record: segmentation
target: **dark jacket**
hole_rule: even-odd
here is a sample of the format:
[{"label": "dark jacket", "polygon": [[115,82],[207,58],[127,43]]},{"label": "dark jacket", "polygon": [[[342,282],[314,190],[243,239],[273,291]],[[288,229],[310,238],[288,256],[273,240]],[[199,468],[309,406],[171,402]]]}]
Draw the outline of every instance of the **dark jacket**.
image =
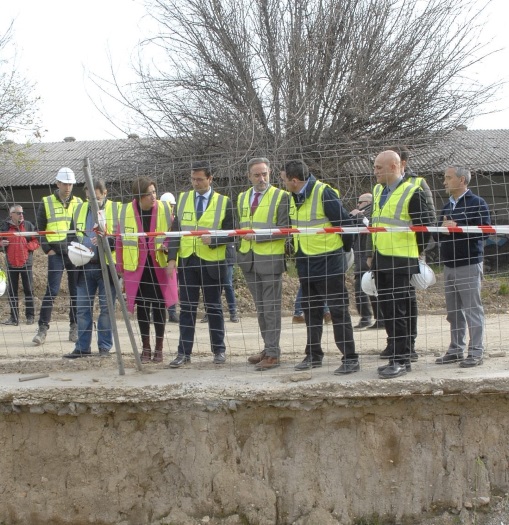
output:
[{"label": "dark jacket", "polygon": [[[5,250],[8,267],[16,268],[31,267],[33,263],[33,253],[39,246],[39,241],[37,236],[8,236],[9,245],[1,250]],[[0,232],[29,232],[36,231],[35,227],[30,221],[22,221],[19,225],[15,225],[10,218],[7,218],[0,227]]]},{"label": "dark jacket", "polygon": [[[336,251],[326,253],[312,256],[304,254],[299,248],[295,255],[296,264],[299,277],[312,280],[320,280],[324,278],[341,274],[345,272],[345,263],[343,255],[343,251],[350,252],[353,241],[352,235],[342,235],[343,247]],[[353,224],[348,212],[343,206],[341,200],[331,187],[325,187],[322,200],[325,214],[331,223],[333,227],[345,227],[352,226]],[[308,181],[305,191],[303,201],[300,195],[292,193],[292,198],[299,209],[305,200],[309,197],[317,181],[313,175],[310,175]]]},{"label": "dark jacket", "polygon": [[[448,235],[442,233],[438,233],[434,236],[440,243],[441,262],[450,267],[457,267],[475,264],[482,262],[484,250],[484,239],[486,235],[479,233],[452,233]],[[454,210],[450,201],[445,205],[441,213],[438,225],[440,226],[444,220],[452,220],[456,222],[458,226],[465,226],[470,225],[475,226],[491,224],[489,209],[485,200],[468,190],[463,197],[460,198]]]},{"label": "dark jacket", "polygon": [[[364,273],[370,269],[367,263],[367,259],[371,254],[371,250],[369,242],[370,238],[370,234],[361,234],[353,235],[354,264],[354,269],[355,273]],[[362,209],[357,215],[351,217],[353,224],[359,227],[365,227],[364,218],[370,220],[371,215],[372,205],[370,204]]]}]

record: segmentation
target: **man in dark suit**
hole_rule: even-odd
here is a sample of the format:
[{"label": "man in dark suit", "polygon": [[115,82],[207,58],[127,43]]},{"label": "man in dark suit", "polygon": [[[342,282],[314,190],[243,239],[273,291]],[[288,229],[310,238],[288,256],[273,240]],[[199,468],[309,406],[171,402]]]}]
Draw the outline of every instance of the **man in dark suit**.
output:
[{"label": "man in dark suit", "polygon": [[[179,326],[180,334],[177,357],[170,363],[169,368],[178,368],[190,362],[194,340],[199,296],[202,289],[204,303],[209,322],[209,330],[214,364],[224,364],[226,360],[224,338],[224,321],[221,300],[222,285],[226,276],[226,244],[231,243],[231,238],[224,236],[212,236],[207,234],[202,236],[188,235],[170,240],[168,256],[169,266],[175,268],[178,254],[178,276],[180,303],[180,315]],[[213,175],[207,162],[198,162],[193,164],[191,174],[193,190],[179,194],[172,231],[223,230],[230,230],[234,228],[233,211],[230,199],[212,190]]]},{"label": "man in dark suit", "polygon": [[[248,358],[248,362],[256,365],[256,369],[262,371],[277,367],[280,361],[281,308],[282,292],[282,275],[285,270],[285,236],[245,234],[241,239],[237,262],[244,274],[249,289],[255,303],[260,331],[264,342],[264,348],[262,352]],[[289,226],[289,193],[270,185],[270,164],[267,158],[254,158],[248,162],[248,177],[252,187],[239,195],[237,203],[240,229],[265,229]]]}]

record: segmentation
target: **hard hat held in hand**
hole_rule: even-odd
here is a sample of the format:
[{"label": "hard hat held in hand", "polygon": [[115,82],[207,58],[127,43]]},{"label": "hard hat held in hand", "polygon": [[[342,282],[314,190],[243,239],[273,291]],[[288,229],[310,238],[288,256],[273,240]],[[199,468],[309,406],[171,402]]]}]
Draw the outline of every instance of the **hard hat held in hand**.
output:
[{"label": "hard hat held in hand", "polygon": [[417,290],[424,290],[436,283],[436,278],[434,273],[432,269],[423,261],[419,261],[419,267],[420,273],[412,275],[410,282]]},{"label": "hard hat held in hand", "polygon": [[171,192],[167,192],[163,194],[162,194],[159,200],[164,202],[168,202],[172,206],[176,204],[176,200],[174,196]]},{"label": "hard hat held in hand", "polygon": [[75,242],[71,242],[68,248],[68,256],[72,263],[76,266],[81,266],[86,264],[93,258],[94,254],[90,249],[83,245],[79,243]]},{"label": "hard hat held in hand", "polygon": [[58,172],[56,178],[56,180],[63,183],[72,184],[76,184],[76,180],[74,172],[69,168],[65,167],[62,167]]},{"label": "hard hat held in hand", "polygon": [[7,278],[5,272],[4,272],[0,270],[0,296],[1,296],[5,293],[7,284]]},{"label": "hard hat held in hand", "polygon": [[368,271],[363,274],[361,281],[361,287],[364,292],[368,295],[377,297],[378,295],[373,273],[372,271]]},{"label": "hard hat held in hand", "polygon": [[352,248],[349,252],[345,252],[346,271],[347,271],[353,266],[355,258],[353,249]]}]

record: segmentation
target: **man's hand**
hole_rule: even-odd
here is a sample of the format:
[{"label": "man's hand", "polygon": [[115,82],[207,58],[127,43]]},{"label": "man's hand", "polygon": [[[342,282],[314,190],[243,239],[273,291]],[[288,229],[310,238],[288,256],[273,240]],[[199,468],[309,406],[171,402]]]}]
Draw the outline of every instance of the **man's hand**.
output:
[{"label": "man's hand", "polygon": [[[454,221],[449,219],[445,216],[442,225],[442,227],[450,228],[452,227],[456,227],[457,225],[458,224]],[[442,232],[443,235],[450,235],[450,232]]]},{"label": "man's hand", "polygon": [[53,250],[49,250],[47,254],[48,256],[52,255],[54,255],[57,253]]},{"label": "man's hand", "polygon": [[372,264],[372,257],[368,257],[366,260],[366,263],[369,268],[371,268]]},{"label": "man's hand", "polygon": [[5,248],[6,247],[9,245],[9,240],[5,239],[2,239],[0,242],[0,246]]},{"label": "man's hand", "polygon": [[167,275],[170,277],[173,277],[176,267],[176,261],[174,260],[169,260],[168,262],[168,266],[166,267],[167,271]]},{"label": "man's hand", "polygon": [[204,245],[211,245],[211,240],[212,236],[208,234],[204,235],[202,235],[201,238]]}]

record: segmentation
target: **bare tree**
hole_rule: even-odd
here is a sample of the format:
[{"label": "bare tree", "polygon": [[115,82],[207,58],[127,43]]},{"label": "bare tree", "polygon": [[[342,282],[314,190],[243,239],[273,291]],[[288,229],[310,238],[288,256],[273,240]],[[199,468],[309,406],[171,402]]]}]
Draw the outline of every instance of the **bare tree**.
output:
[{"label": "bare tree", "polygon": [[142,42],[136,66],[138,81],[127,89],[113,81],[102,88],[134,110],[149,136],[170,139],[172,144],[196,154],[231,150],[297,152],[316,151],[330,144],[364,142],[366,137],[375,140],[410,139],[454,129],[478,112],[495,91],[497,85],[481,86],[468,78],[469,69],[490,53],[479,39],[483,9],[467,0],[250,0],[146,0],[148,13],[159,23],[160,32]]},{"label": "bare tree", "polygon": [[34,86],[16,70],[18,66],[14,49],[12,45],[13,33],[13,23],[11,23],[5,33],[0,36],[0,140],[3,140],[6,134],[21,133],[28,135],[34,135],[39,139],[40,126],[37,118],[38,98],[34,94]]}]

